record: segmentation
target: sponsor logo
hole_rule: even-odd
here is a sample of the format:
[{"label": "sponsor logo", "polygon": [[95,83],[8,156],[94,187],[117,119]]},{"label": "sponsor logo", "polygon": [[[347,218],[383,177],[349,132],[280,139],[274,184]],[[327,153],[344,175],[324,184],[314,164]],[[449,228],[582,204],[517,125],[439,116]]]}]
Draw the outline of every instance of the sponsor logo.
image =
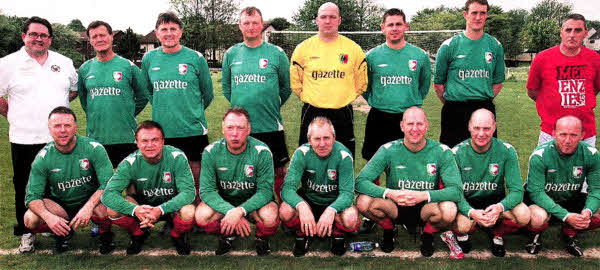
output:
[{"label": "sponsor logo", "polygon": [[311,60],[316,60],[321,58],[317,56],[316,56],[312,56],[308,58]]},{"label": "sponsor logo", "polygon": [[82,159],[80,159],[79,162],[80,168],[83,170],[88,170],[89,168],[89,160],[86,158]]},{"label": "sponsor logo", "polygon": [[187,73],[188,69],[188,65],[186,64],[179,64],[178,70],[179,72],[179,74],[184,75]]},{"label": "sponsor logo", "polygon": [[491,52],[486,52],[485,55],[485,59],[488,64],[492,63],[493,55]]},{"label": "sponsor logo", "polygon": [[486,191],[495,190],[499,187],[497,183],[483,182],[466,182],[464,183],[463,184],[463,189],[465,192],[470,191],[475,191],[484,190]]},{"label": "sponsor logo", "polygon": [[436,174],[437,170],[436,164],[432,163],[428,163],[430,164],[427,164],[427,169],[426,167],[428,175],[432,176]]},{"label": "sponsor logo", "polygon": [[49,171],[53,173],[59,172],[63,169],[57,168],[53,169]]},{"label": "sponsor logo", "polygon": [[87,76],[86,80],[91,79],[95,77],[96,76],[92,75],[88,77]]},{"label": "sponsor logo", "polygon": [[248,177],[252,177],[254,173],[254,167],[255,166],[246,164],[244,167],[244,172],[247,178]]},{"label": "sponsor logo", "polygon": [[143,195],[146,197],[157,197],[174,195],[175,193],[174,189],[170,188],[153,188],[155,189],[143,190]]},{"label": "sponsor logo", "polygon": [[557,171],[556,169],[548,169],[548,173],[553,173]]},{"label": "sponsor logo", "polygon": [[573,169],[573,177],[576,178],[581,178],[581,177],[583,174],[583,170],[582,166],[574,166]]},{"label": "sponsor logo", "polygon": [[332,169],[328,169],[327,172],[328,178],[331,180],[336,180],[337,178],[337,171]]},{"label": "sponsor logo", "polygon": [[417,190],[433,190],[435,187],[435,183],[433,183],[426,181],[420,181],[405,179],[400,179],[398,182],[398,189]]},{"label": "sponsor logo", "polygon": [[395,167],[398,169],[405,169],[406,167],[402,165],[400,165]]},{"label": "sponsor logo", "polygon": [[243,190],[254,189],[255,185],[255,183],[251,182],[240,182],[232,181],[234,182],[226,181],[220,181],[220,187],[225,190],[234,190],[232,189],[239,190]]},{"label": "sponsor logo", "polygon": [[384,76],[380,77],[380,82],[384,88],[387,85],[410,85],[412,82],[412,78],[408,76]]},{"label": "sponsor logo", "polygon": [[332,192],[337,190],[338,189],[338,185],[319,184],[317,184],[310,180],[308,180],[308,188],[316,192]]},{"label": "sponsor logo", "polygon": [[473,170],[472,169],[472,167],[466,167],[462,169],[465,171]]},{"label": "sponsor logo", "polygon": [[51,71],[56,72],[60,72],[61,69],[60,66],[56,65],[52,65],[51,67]]},{"label": "sponsor logo", "polygon": [[409,60],[408,62],[408,66],[410,71],[415,71],[417,67],[417,60]]},{"label": "sponsor logo", "polygon": [[236,85],[238,85],[241,83],[265,83],[267,78],[263,75],[257,74],[238,74],[240,75],[235,75],[233,78]]},{"label": "sponsor logo", "polygon": [[113,87],[101,87],[99,88],[93,88],[89,90],[89,93],[92,99],[93,99],[98,96],[120,96],[121,92],[121,89]]},{"label": "sponsor logo", "polygon": [[346,54],[341,54],[339,55],[340,63],[345,64],[349,63],[348,62],[348,55]]},{"label": "sponsor logo", "polygon": [[260,60],[259,58],[259,68],[263,69],[267,67],[268,65],[268,59],[261,58]]},{"label": "sponsor logo", "polygon": [[559,184],[555,183],[549,183],[545,185],[545,190],[546,192],[551,191],[557,192],[568,191],[579,191],[581,188],[581,184],[563,183]]},{"label": "sponsor logo", "polygon": [[115,82],[118,82],[122,80],[122,72],[116,71],[114,72],[113,73],[113,78]]},{"label": "sponsor logo", "polygon": [[68,181],[57,183],[57,188],[64,192],[68,189],[74,188],[82,186],[87,183],[91,182],[92,178],[92,176],[85,176],[76,179],[72,179]]},{"label": "sponsor logo", "polygon": [[154,90],[158,92],[159,91],[165,89],[186,89],[188,84],[188,82],[177,80],[160,80],[162,81],[157,81],[153,82],[153,86]]},{"label": "sponsor logo", "polygon": [[138,178],[137,181],[142,182],[144,182],[148,180],[147,178]]},{"label": "sponsor logo", "polygon": [[312,73],[312,77],[314,80],[323,79],[336,79],[341,78],[342,80],[345,76],[345,72],[337,70],[334,70],[330,71],[313,71]]},{"label": "sponsor logo", "polygon": [[380,64],[376,66],[380,67],[386,67],[389,65],[387,64]]},{"label": "sponsor logo", "polygon": [[457,58],[461,59],[459,58],[464,58],[467,56],[465,55],[457,55]]},{"label": "sponsor logo", "polygon": [[464,70],[460,69],[458,72],[458,75],[461,80],[463,80],[471,78],[489,78],[489,71],[482,69],[470,69]]},{"label": "sponsor logo", "polygon": [[244,62],[241,61],[236,62],[232,63],[232,65],[240,65]]},{"label": "sponsor logo", "polygon": [[218,167],[220,168],[216,168],[220,171],[226,171],[229,169],[224,167]]},{"label": "sponsor logo", "polygon": [[166,183],[171,183],[172,177],[171,173],[169,172],[163,172],[163,181]]},{"label": "sponsor logo", "polygon": [[152,69],[153,71],[157,71],[160,70],[160,67],[153,67]]},{"label": "sponsor logo", "polygon": [[489,164],[489,171],[492,176],[497,176],[499,171],[499,165],[497,164]]}]

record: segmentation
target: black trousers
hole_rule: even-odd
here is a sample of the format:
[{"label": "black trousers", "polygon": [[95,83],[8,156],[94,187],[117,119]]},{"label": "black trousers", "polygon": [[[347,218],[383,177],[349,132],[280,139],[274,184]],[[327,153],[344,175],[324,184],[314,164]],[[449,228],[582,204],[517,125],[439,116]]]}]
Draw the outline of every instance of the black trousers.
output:
[{"label": "black trousers", "polygon": [[[496,117],[495,106],[491,100],[486,100],[484,101],[467,101],[463,102],[451,101],[446,101],[442,107],[441,116],[441,127],[440,142],[451,148],[465,140],[471,137],[468,128],[468,123],[473,112],[480,108],[484,108],[492,112]],[[492,136],[497,137],[497,129]]]},{"label": "black trousers", "polygon": [[28,181],[32,163],[34,160],[37,154],[46,144],[39,144],[27,145],[11,143],[11,150],[13,169],[14,176],[13,177],[13,182],[15,193],[15,211],[17,224],[14,228],[14,235],[21,235],[28,232],[28,231],[24,224],[24,215],[27,209],[25,206],[25,192]]},{"label": "black trousers", "polygon": [[365,160],[370,160],[380,147],[385,144],[392,141],[404,138],[404,134],[400,127],[400,123],[403,117],[403,113],[390,113],[384,112],[372,107],[369,112],[366,123],[364,141],[362,151],[362,155]]},{"label": "black trousers", "polygon": [[318,116],[322,116],[328,118],[332,123],[334,127],[336,135],[336,140],[338,141],[348,148],[352,152],[353,158],[355,155],[355,138],[353,128],[353,109],[351,104],[338,109],[328,109],[318,108],[306,103],[305,103],[302,109],[299,139],[299,146],[307,142],[307,137],[308,127],[311,121]]}]

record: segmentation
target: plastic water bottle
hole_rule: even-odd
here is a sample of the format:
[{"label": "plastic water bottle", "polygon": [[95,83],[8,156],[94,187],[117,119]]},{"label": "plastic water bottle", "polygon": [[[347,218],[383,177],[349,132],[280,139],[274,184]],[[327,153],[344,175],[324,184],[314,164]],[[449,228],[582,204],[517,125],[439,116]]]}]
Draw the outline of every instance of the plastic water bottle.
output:
[{"label": "plastic water bottle", "polygon": [[90,221],[90,225],[91,225],[90,231],[91,237],[96,237],[99,233],[99,225],[98,225],[95,223]]},{"label": "plastic water bottle", "polygon": [[369,241],[364,241],[360,242],[353,242],[349,244],[349,246],[348,250],[354,252],[360,252],[371,251],[380,246],[378,245],[380,244]]}]

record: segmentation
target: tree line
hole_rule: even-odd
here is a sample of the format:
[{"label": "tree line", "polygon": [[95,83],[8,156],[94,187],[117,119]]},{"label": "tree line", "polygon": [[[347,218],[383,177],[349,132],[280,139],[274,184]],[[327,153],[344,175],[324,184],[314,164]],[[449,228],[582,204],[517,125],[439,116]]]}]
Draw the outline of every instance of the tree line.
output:
[{"label": "tree line", "polygon": [[[535,53],[560,43],[560,28],[563,20],[573,9],[572,4],[555,0],[541,0],[529,11],[522,9],[505,11],[499,6],[491,5],[485,31],[498,39],[503,45],[507,58],[512,58],[524,52]],[[182,20],[184,29],[181,44],[203,53],[209,60],[216,61],[225,50],[234,44],[242,41],[241,34],[236,25],[240,8],[240,0],[169,0],[172,7],[179,15]],[[271,20],[270,22],[276,30],[317,30],[315,19],[319,7],[324,3],[330,1],[336,3],[340,9],[342,20],[340,31],[379,31],[382,16],[386,8],[373,0],[305,0],[299,10],[295,12],[290,22],[280,17]],[[465,28],[465,21],[462,15],[463,9],[442,6],[435,8],[428,8],[418,11],[409,23],[410,30],[456,30]],[[85,28],[79,19],[74,19],[67,26],[57,23],[53,24],[54,36],[51,49],[72,58],[77,67],[87,58],[82,56],[82,48],[90,44],[79,44],[81,38],[78,32],[85,32]],[[22,45],[21,28],[27,18],[0,14],[0,56],[4,56],[19,49]],[[124,36],[115,45],[117,53],[129,59],[135,60],[141,58],[139,42],[142,36],[135,34],[131,29],[127,29]],[[600,21],[588,21],[588,27],[600,29]]]}]

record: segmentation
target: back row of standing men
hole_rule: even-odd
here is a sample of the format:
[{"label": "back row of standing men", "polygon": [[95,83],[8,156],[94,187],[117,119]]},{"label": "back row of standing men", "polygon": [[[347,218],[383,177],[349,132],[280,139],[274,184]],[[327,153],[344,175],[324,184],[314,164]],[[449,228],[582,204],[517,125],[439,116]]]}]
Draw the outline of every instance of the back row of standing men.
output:
[{"label": "back row of standing men", "polygon": [[[204,110],[213,99],[212,83],[206,62],[202,55],[181,45],[179,41],[183,31],[180,20],[170,12],[159,15],[155,32],[163,46],[146,54],[142,62],[142,73],[130,62],[114,54],[112,50],[112,30],[107,23],[94,22],[87,28],[90,40],[98,56],[81,66],[78,78],[68,59],[48,50],[53,35],[48,21],[34,17],[27,21],[23,33],[24,49],[2,59],[0,87],[10,100],[0,99],[4,115],[8,114],[17,206],[18,234],[23,232],[23,198],[30,162],[50,138],[44,127],[48,111],[58,105],[65,105],[77,95],[74,86],[78,85],[81,103],[87,115],[87,134],[105,145],[114,167],[136,148],[134,143],[135,116],[147,103],[147,89],[152,88],[153,119],[162,124],[167,144],[183,150],[187,156],[197,187],[203,149],[208,145],[207,128]],[[368,116],[363,157],[369,161],[380,145],[404,137],[402,130],[390,131],[389,123],[399,123],[404,111],[411,106],[421,106],[429,87],[431,69],[427,54],[404,40],[407,25],[404,14],[394,8],[384,15],[382,27],[387,42],[370,51],[366,57],[355,43],[337,33],[341,21],[338,8],[330,2],[320,7],[317,21],[320,33],[298,45],[291,59],[291,66],[282,50],[261,40],[262,16],[257,8],[249,8],[242,10],[239,26],[245,41],[227,51],[223,64],[223,93],[232,105],[247,108],[252,120],[252,136],[267,143],[273,154],[275,173],[275,193],[279,196],[286,172],[285,165],[289,160],[285,144],[280,108],[289,96],[291,88],[305,104],[302,109],[300,144],[306,143],[309,123],[317,116],[324,116],[331,120],[336,131],[336,138],[354,154],[353,113],[350,103],[362,93],[373,108]],[[443,105],[441,142],[453,146],[469,137],[467,124],[472,112],[480,108],[495,112],[492,99],[499,93],[504,76],[503,50],[499,42],[483,32],[488,6],[486,1],[467,1],[464,14],[467,24],[466,31],[444,42],[438,53],[434,77],[434,87]],[[597,56],[580,46],[586,31],[583,17],[575,15],[566,20],[561,31],[562,44],[536,57],[528,83],[528,93],[536,102],[543,123],[540,141],[552,132],[552,126],[561,115],[572,114],[582,119],[587,141],[595,138],[595,123],[592,110],[595,105],[595,95],[599,87]],[[568,58],[560,61],[542,61],[551,52]]]}]

